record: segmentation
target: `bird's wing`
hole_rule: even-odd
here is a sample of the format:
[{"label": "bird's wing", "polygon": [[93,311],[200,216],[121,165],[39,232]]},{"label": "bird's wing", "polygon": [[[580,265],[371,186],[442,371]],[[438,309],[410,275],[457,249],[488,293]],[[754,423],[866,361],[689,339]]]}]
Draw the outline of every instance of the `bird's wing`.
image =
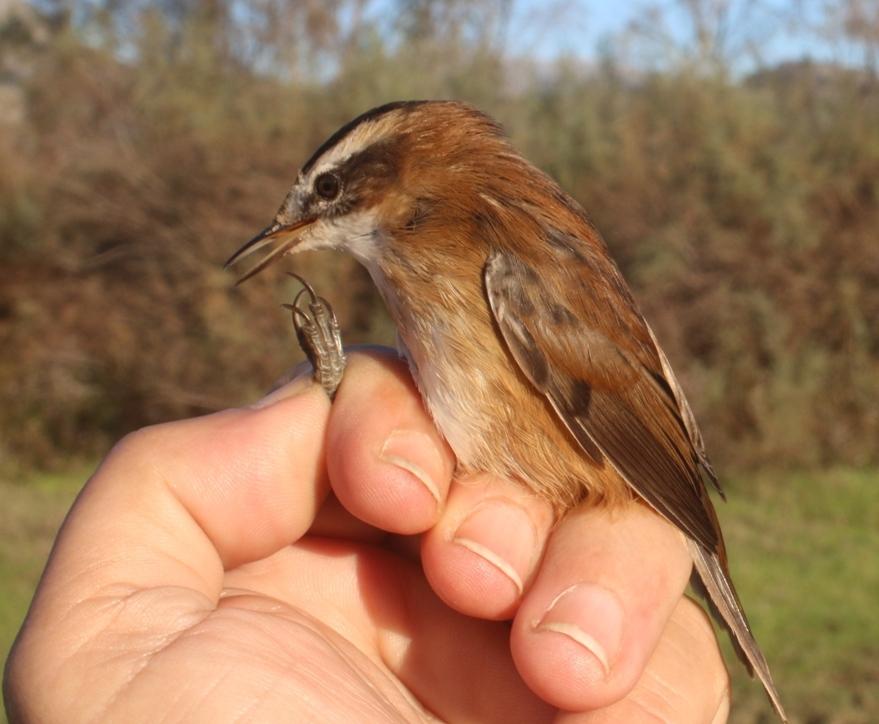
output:
[{"label": "bird's wing", "polygon": [[[716,484],[695,420],[662,350],[635,305],[621,276],[598,239],[594,243],[542,226],[544,244],[519,244],[519,252],[497,247],[487,260],[484,276],[490,306],[509,351],[529,380],[548,400],[587,455],[598,448],[636,493],[687,535],[694,562],[705,592],[732,637],[739,657],[760,678],[783,721],[787,720],[767,664],[751,631],[728,572],[725,549],[716,516],[699,472],[702,468]],[[544,256],[535,259],[535,248]]]},{"label": "bird's wing", "polygon": [[602,248],[596,249],[578,239],[555,232],[551,243],[542,246],[552,257],[530,262],[511,250],[494,249],[487,262],[484,275],[489,302],[502,335],[512,355],[532,384],[545,395],[578,443],[587,451],[598,448],[639,496],[704,548],[725,557],[717,521],[699,471],[703,453],[694,445],[692,413],[681,405],[682,393],[652,335],[634,303],[617,269]]}]

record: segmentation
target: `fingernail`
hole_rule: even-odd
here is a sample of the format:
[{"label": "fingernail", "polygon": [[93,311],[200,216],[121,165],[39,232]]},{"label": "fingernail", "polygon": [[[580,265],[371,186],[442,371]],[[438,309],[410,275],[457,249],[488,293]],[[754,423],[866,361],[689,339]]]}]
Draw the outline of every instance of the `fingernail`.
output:
[{"label": "fingernail", "polygon": [[562,634],[581,646],[595,658],[603,673],[603,679],[608,675],[618,653],[622,635],[623,611],[617,596],[605,588],[594,584],[580,583],[564,590],[553,600],[541,619],[535,625],[535,631]]},{"label": "fingernail", "polygon": [[267,407],[280,401],[295,396],[316,385],[310,372],[306,373],[302,373],[291,381],[276,389],[274,389],[263,398],[249,406],[252,409],[261,409]]},{"label": "fingernail", "polygon": [[530,572],[537,545],[537,533],[530,516],[520,507],[505,500],[488,499],[477,506],[458,528],[451,542],[460,545],[486,560],[507,577],[521,594],[524,588],[524,581]]},{"label": "fingernail", "polygon": [[435,442],[430,436],[422,432],[402,430],[395,430],[387,438],[379,454],[380,459],[406,471],[425,487],[436,501],[440,503],[440,490],[435,476],[439,475],[443,468],[443,463]]}]

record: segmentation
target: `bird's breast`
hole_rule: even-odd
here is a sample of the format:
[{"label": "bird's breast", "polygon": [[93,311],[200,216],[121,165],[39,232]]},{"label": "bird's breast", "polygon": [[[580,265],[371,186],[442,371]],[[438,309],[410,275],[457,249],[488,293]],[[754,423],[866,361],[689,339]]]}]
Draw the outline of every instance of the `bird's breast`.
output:
[{"label": "bird's breast", "polygon": [[407,362],[426,407],[455,454],[460,466],[469,469],[485,469],[484,452],[488,432],[493,426],[492,390],[498,387],[491,379],[498,374],[496,355],[500,351],[498,341],[490,327],[483,328],[465,315],[440,308],[429,310],[404,303],[389,306],[397,324],[398,349]]},{"label": "bird's breast", "polygon": [[371,263],[366,266],[396,325],[399,351],[406,360],[427,409],[457,457],[460,466],[470,469],[485,469],[485,452],[498,402],[499,376],[509,372],[508,363],[499,338],[492,329],[489,309],[482,293],[478,268],[472,280],[450,280],[437,273],[429,281],[412,279],[383,267],[380,263]]},{"label": "bird's breast", "polygon": [[514,362],[496,329],[479,275],[469,288],[459,280],[436,278],[410,286],[392,279],[375,264],[368,268],[396,324],[399,349],[408,362],[413,377],[430,415],[457,457],[459,474],[486,473],[520,481],[563,508],[581,500],[587,492],[604,494],[600,473],[575,443],[543,395],[536,391]]}]

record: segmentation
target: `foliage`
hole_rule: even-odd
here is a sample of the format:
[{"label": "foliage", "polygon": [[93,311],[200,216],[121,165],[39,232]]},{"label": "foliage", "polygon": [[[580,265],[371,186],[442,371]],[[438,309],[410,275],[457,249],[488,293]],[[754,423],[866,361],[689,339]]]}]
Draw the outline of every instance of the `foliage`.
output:
[{"label": "foliage", "polygon": [[[5,120],[0,137],[0,415],[0,457],[46,467],[71,455],[92,455],[131,428],[251,400],[297,358],[287,316],[276,306],[294,291],[278,269],[236,290],[220,264],[239,244],[267,223],[309,151],[338,125],[368,107],[400,97],[454,97],[472,102],[502,120],[525,154],[556,177],[590,212],[617,257],[687,387],[719,467],[877,462],[879,453],[879,242],[879,88],[866,70],[803,63],[736,76],[716,52],[709,66],[683,62],[639,70],[611,50],[595,68],[568,59],[548,64],[510,55],[503,42],[509,2],[395,2],[391,19],[368,0],[210,2],[141,0],[133,3],[44,1],[2,47],[0,63],[13,77],[24,107],[21,120]],[[335,304],[348,342],[393,340],[390,327],[365,275],[352,261],[327,255],[303,258],[294,264]]]}]

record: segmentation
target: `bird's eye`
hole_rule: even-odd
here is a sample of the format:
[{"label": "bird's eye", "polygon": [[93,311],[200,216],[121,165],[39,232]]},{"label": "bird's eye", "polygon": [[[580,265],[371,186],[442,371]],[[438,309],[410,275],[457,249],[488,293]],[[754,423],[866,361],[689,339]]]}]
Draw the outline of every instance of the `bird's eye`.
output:
[{"label": "bird's eye", "polygon": [[334,200],[340,193],[341,185],[338,177],[331,173],[322,173],[316,179],[314,183],[314,188],[317,195],[326,200]]}]

